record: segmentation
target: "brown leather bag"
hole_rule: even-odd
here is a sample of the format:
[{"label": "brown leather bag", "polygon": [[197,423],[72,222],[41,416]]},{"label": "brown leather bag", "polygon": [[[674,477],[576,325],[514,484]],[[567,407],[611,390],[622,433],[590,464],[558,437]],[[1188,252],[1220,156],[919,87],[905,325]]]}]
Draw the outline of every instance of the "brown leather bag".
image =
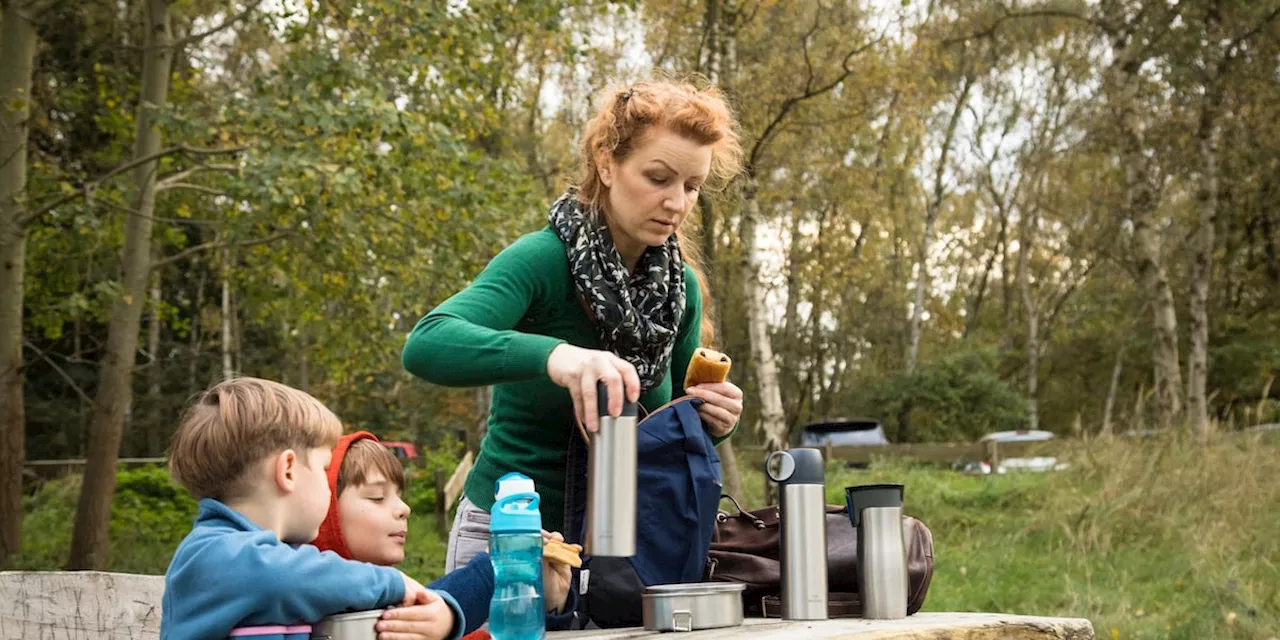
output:
[{"label": "brown leather bag", "polygon": [[[778,507],[771,506],[749,512],[743,511],[734,498],[726,495],[721,498],[731,502],[737,513],[719,512],[708,561],[707,580],[743,583],[748,586],[744,594],[744,610],[747,615],[760,616],[776,613],[781,580],[779,554],[780,529]],[[861,612],[856,576],[857,534],[849,519],[846,506],[827,505],[826,527],[828,555],[829,616],[834,617],[857,617]],[[934,562],[932,533],[921,521],[905,515],[904,524],[909,589],[908,598],[908,616],[922,608],[932,578]]]}]

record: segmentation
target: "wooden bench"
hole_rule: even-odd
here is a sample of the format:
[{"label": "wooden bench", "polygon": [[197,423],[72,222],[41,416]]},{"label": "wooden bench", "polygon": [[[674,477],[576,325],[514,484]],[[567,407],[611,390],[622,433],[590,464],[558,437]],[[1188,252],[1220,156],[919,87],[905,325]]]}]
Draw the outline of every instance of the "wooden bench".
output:
[{"label": "wooden bench", "polygon": [[[0,640],[153,640],[159,637],[163,577],[157,576],[94,572],[0,572]],[[740,627],[695,632],[684,636],[691,640],[925,640],[958,638],[965,640],[1094,640],[1094,633],[1090,621],[1077,618],[1051,618],[984,613],[922,613],[899,621],[871,621],[852,619],[805,622],[751,619]],[[621,629],[550,633],[547,640],[633,640],[658,634],[640,629]]]}]

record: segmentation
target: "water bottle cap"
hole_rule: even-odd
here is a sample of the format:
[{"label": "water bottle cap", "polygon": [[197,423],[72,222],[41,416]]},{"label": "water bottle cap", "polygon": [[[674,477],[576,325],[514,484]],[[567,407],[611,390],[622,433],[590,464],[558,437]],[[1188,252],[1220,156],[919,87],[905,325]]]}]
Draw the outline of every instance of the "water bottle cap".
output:
[{"label": "water bottle cap", "polygon": [[495,500],[501,500],[509,496],[520,494],[536,493],[535,485],[532,479],[519,473],[509,473],[499,478],[495,485]]},{"label": "water bottle cap", "polygon": [[519,473],[509,473],[498,480],[495,489],[495,502],[491,510],[490,532],[495,533],[539,533],[542,529],[542,522],[539,508],[540,498],[531,479]]}]

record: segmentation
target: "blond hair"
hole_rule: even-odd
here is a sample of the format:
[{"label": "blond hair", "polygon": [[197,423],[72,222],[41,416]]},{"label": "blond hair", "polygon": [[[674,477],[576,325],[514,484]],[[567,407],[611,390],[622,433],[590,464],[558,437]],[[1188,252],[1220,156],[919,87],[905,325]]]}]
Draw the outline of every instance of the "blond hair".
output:
[{"label": "blond hair", "polygon": [[365,438],[352,442],[344,454],[337,477],[336,493],[340,495],[345,488],[364,485],[374,473],[380,474],[387,481],[394,483],[402,493],[405,487],[405,477],[402,463],[393,453],[377,441]]},{"label": "blond hair", "polygon": [[[607,199],[608,190],[599,177],[600,160],[609,156],[616,162],[622,162],[641,145],[646,134],[653,128],[664,128],[699,144],[712,146],[712,162],[708,183],[725,185],[742,170],[743,155],[736,117],[722,93],[712,85],[702,89],[689,82],[652,81],[610,89],[599,110],[586,125],[581,144],[582,174],[578,183],[578,200],[598,210]],[[702,341],[709,344],[714,340],[711,301],[700,248],[684,224],[675,230],[684,260],[692,269],[700,285],[703,305]]]},{"label": "blond hair", "polygon": [[244,377],[225,381],[205,391],[185,413],[171,443],[168,464],[169,473],[198,499],[208,497],[223,500],[236,497],[246,489],[247,469],[267,456],[288,449],[296,449],[303,464],[309,464],[305,449],[334,446],[342,431],[341,422],[333,412],[311,395],[283,384],[263,379]]}]

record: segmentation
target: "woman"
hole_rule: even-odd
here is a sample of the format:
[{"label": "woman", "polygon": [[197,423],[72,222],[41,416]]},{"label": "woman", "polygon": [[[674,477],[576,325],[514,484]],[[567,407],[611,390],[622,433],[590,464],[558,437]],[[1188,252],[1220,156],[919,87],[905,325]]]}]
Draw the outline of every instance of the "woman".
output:
[{"label": "woman", "polygon": [[620,415],[623,395],[652,410],[685,393],[705,400],[699,410],[706,429],[719,442],[730,435],[742,411],[742,391],[730,382],[682,388],[685,370],[696,348],[711,339],[706,289],[693,243],[684,241],[684,224],[709,178],[724,184],[740,170],[742,153],[733,114],[719,91],[666,82],[648,82],[609,92],[581,138],[582,179],[550,207],[548,227],[520,238],[494,258],[473,283],[422,318],[409,337],[402,358],[407,370],[432,383],[453,386],[494,385],[488,432],[467,483],[450,537],[446,571],[462,566],[488,544],[488,515],[497,478],[514,470],[533,478],[540,494],[544,526],[556,530],[563,522],[566,451],[574,418],[593,431],[597,428],[596,382],[607,384],[610,415]]}]

